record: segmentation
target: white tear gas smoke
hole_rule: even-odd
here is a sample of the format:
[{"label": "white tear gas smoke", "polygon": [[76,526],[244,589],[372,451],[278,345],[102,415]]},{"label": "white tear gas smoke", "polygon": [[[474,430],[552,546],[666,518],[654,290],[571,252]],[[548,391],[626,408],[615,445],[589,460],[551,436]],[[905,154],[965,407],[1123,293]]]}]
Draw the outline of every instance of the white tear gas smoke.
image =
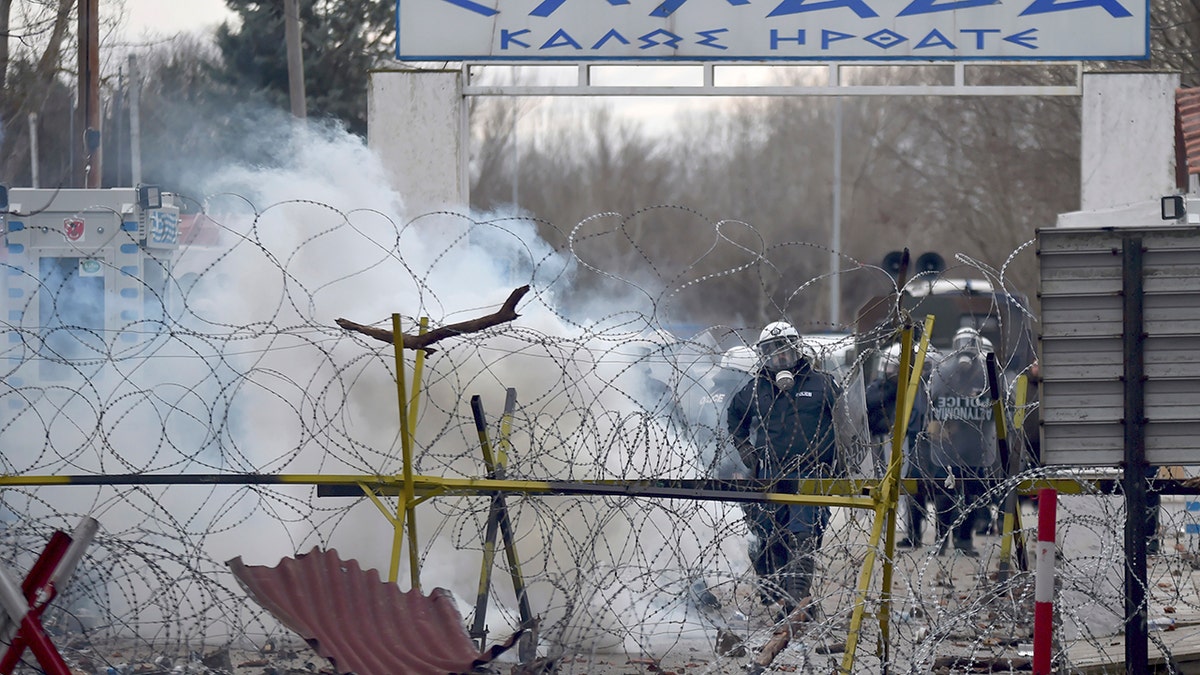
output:
[{"label": "white tear gas smoke", "polygon": [[[712,429],[685,425],[680,401],[696,399],[711,378],[720,351],[712,339],[680,340],[660,326],[663,290],[643,280],[566,307],[586,244],[576,242],[575,257],[550,249],[527,220],[430,214],[408,221],[378,162],[356,138],[312,126],[296,144],[293,162],[284,168],[232,167],[213,175],[202,204],[209,230],[219,229],[219,243],[183,244],[174,255],[147,260],[166,280],[145,290],[144,306],[114,304],[103,283],[88,285],[72,272],[41,279],[42,326],[11,326],[23,339],[9,350],[2,433],[5,446],[4,471],[10,475],[232,473],[396,475],[402,470],[393,348],[336,327],[337,317],[388,326],[391,312],[403,313],[403,330],[415,333],[419,316],[443,325],[492,311],[519,283],[533,286],[517,322],[438,343],[426,362],[413,441],[416,472],[450,478],[485,474],[467,400],[476,393],[495,422],[509,386],[519,392],[508,475],[545,480],[703,477],[713,460]],[[138,581],[130,540],[167,550],[181,541],[200,543],[204,557],[156,571],[157,581],[185,575],[197,589],[210,589],[222,561],[239,555],[249,564],[270,564],[315,545],[333,546],[369,567],[388,568],[391,540],[389,524],[366,500],[317,499],[312,488],[159,487],[7,491],[4,505],[24,517],[64,520],[85,512],[99,519],[105,531],[91,560],[94,577],[120,580],[109,609],[138,608],[124,629],[162,633],[194,622],[212,638],[233,615],[225,601],[190,599],[187,589]],[[545,637],[591,648],[622,646],[633,623],[651,640],[655,624],[677,619],[683,605],[657,596],[685,588],[697,571],[733,578],[747,569],[740,510],[724,504],[560,498],[510,498],[520,554]],[[425,584],[449,587],[464,602],[477,586],[486,496],[437,499],[417,510]],[[499,584],[495,626],[512,620],[512,591]],[[113,315],[132,317],[115,330],[99,328]],[[102,258],[108,279],[123,272]],[[165,613],[191,605],[179,618]],[[9,527],[12,538],[31,534]]]},{"label": "white tear gas smoke", "polygon": [[[336,326],[339,317],[388,329],[399,312],[404,332],[415,333],[422,316],[438,327],[491,313],[517,287],[530,284],[515,321],[442,340],[424,363],[412,436],[416,473],[453,479],[487,475],[468,401],[480,395],[494,445],[508,387],[517,390],[506,470],[511,479],[552,480],[700,478],[742,469],[722,446],[722,406],[713,393],[724,349],[752,341],[758,329],[680,329],[716,282],[752,275],[761,294],[791,288],[783,316],[824,290],[815,278],[791,286],[771,275],[804,244],[767,246],[746,223],[714,223],[680,208],[652,209],[627,217],[603,213],[561,233],[562,248],[548,245],[531,219],[443,213],[407,215],[376,160],[357,139],[311,126],[282,168],[231,167],[212,174],[203,199],[184,199],[205,215],[176,252],[145,255],[141,294],[129,299],[111,291],[124,270],[106,255],[19,265],[11,250],[4,271],[35,283],[37,292],[10,302],[0,403],[0,467],[6,475],[345,474],[393,477],[403,470],[393,347]],[[16,569],[26,569],[52,528],[71,529],[81,514],[96,516],[104,529],[70,590],[69,612],[111,634],[183,644],[278,634],[281,628],[240,590],[222,563],[233,557],[264,566],[319,545],[383,571],[391,566],[392,527],[367,498],[317,496],[315,488],[296,485],[67,485],[0,490],[0,558]],[[609,650],[641,655],[681,646],[688,651],[762,608],[756,590],[769,586],[751,573],[742,508],[722,502],[509,494],[515,546],[545,649],[581,653]],[[973,655],[992,650],[992,636],[1021,626],[1022,576],[1008,586],[987,583],[985,563],[938,555],[936,546],[908,553],[900,579],[915,596],[893,608],[910,614],[892,627],[913,640],[902,652],[922,673],[969,628]],[[490,496],[438,496],[416,507],[422,586],[451,588],[467,618],[477,589]],[[844,640],[871,518],[836,509],[816,566],[815,594],[828,619],[812,630]],[[878,474],[886,440],[865,440],[862,367],[873,351],[831,340],[805,343],[828,370],[843,372],[838,435],[850,472]],[[1087,597],[1113,596],[1113,577],[1085,551],[1060,567],[1070,578],[1063,594],[1087,617]],[[486,624],[496,639],[521,620],[503,559],[492,573]],[[1073,529],[1094,528],[1100,560],[1112,555],[1119,515],[1102,505],[1099,519],[1073,508]],[[698,247],[680,263],[636,240],[641,228],[670,226],[672,245]],[[848,285],[887,277],[880,269],[853,263],[837,281]],[[718,619],[701,611],[707,592],[725,603]],[[406,379],[411,386],[415,358],[407,352]],[[408,580],[407,556],[401,556],[398,579]]]},{"label": "white tear gas smoke", "polygon": [[[672,346],[628,334],[627,324],[653,312],[643,297],[614,297],[591,302],[591,311],[604,313],[568,321],[554,302],[562,282],[570,280],[570,261],[541,242],[529,222],[429,215],[398,227],[397,202],[372,157],[339,139],[306,143],[289,175],[249,171],[221,176],[231,192],[255,191],[254,199],[277,205],[246,216],[210,199],[209,214],[242,241],[219,262],[221,290],[254,289],[254,293],[208,296],[212,324],[330,326],[337,316],[378,321],[393,311],[405,312],[405,330],[414,332],[416,316],[431,315],[443,323],[499,305],[516,280],[533,284],[534,300],[520,307],[520,323],[466,344],[445,341],[427,362],[414,441],[417,472],[437,476],[478,476],[484,471],[464,394],[478,393],[495,416],[507,387],[516,388],[520,402],[509,475],[547,479],[679,477],[700,475],[698,455],[670,420],[662,392],[650,390],[654,371],[679,373],[678,353],[666,353]],[[290,458],[277,470],[393,474],[402,470],[390,348],[328,332],[320,363],[299,348],[313,337],[270,335],[270,349],[255,350],[255,371],[272,377],[230,404],[232,408],[255,411],[239,437],[258,456]],[[531,603],[541,607],[562,607],[563,616],[543,616],[546,626],[562,626],[560,637],[594,648],[637,605],[649,603],[659,585],[622,580],[617,570],[673,570],[692,563],[731,511],[717,507],[710,525],[696,523],[695,545],[667,543],[646,533],[671,531],[672,512],[561,500],[543,506],[529,501],[515,507],[520,557],[530,580]],[[431,533],[425,552],[427,583],[445,586],[467,599],[478,577],[477,539],[486,499],[442,499],[427,513],[419,510],[418,531]],[[362,513],[323,537],[349,554],[384,568],[389,541],[378,514]],[[325,203],[355,205],[341,212],[303,202],[282,201],[294,194]],[[344,367],[325,368],[326,363],[358,363],[349,379]],[[653,560],[638,560],[643,549],[660,552]],[[520,506],[539,512],[536,519],[522,518]],[[308,430],[294,430],[298,410]],[[346,186],[328,179],[347,176]],[[690,359],[704,360],[694,347]]]}]

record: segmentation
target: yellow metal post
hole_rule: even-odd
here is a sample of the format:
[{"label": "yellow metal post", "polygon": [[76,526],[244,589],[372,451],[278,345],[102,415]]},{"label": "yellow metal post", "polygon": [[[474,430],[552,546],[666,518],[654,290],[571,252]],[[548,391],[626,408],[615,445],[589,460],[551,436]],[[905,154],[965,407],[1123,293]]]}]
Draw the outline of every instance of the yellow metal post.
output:
[{"label": "yellow metal post", "polygon": [[[902,430],[906,422],[902,414],[904,407],[902,401],[898,400],[896,418],[893,425],[893,435],[888,468],[881,483],[879,492],[875,496],[874,517],[863,564],[860,572],[856,593],[856,599],[851,618],[841,672],[851,673],[866,609],[866,602],[877,550],[885,523],[894,523],[894,497],[892,488],[899,478]],[[902,347],[897,391],[907,394],[908,368],[910,362],[912,329],[907,327],[902,331]],[[886,557],[891,558],[894,535],[890,535],[886,541]],[[887,606],[881,606],[879,621],[881,633],[887,631],[883,611]],[[890,581],[890,561],[885,559],[884,584]]]},{"label": "yellow metal post", "polygon": [[[410,445],[414,442],[418,413],[424,364],[427,351],[419,348],[416,352],[411,390],[408,409],[408,431],[410,438]],[[419,325],[419,335],[423,335],[427,332],[429,323],[428,317],[421,317]]]},{"label": "yellow metal post", "polygon": [[[491,574],[495,556],[495,540],[500,520],[500,511],[503,507],[504,498],[501,492],[492,495],[483,541],[483,553],[479,583],[477,590],[474,621],[469,632],[470,637],[478,640],[480,652],[486,647],[486,626],[485,621],[489,597]],[[483,418],[481,399],[477,394],[471,398],[471,405],[484,462],[490,479],[504,479],[503,467],[493,457]]]},{"label": "yellow metal post", "polygon": [[[364,482],[359,482],[358,487],[362,491],[393,526],[395,532],[402,530],[403,524],[396,515],[393,515],[391,510],[379,497],[376,493],[374,488]],[[394,541],[398,540],[394,535]]]},{"label": "yellow metal post", "polygon": [[516,389],[507,387],[505,404],[500,422],[500,437],[497,444],[496,453],[496,468],[499,477],[504,477],[506,471],[508,452],[511,447],[511,438],[513,415],[516,405]]},{"label": "yellow metal post", "polygon": [[[415,358],[412,387],[412,392],[408,402],[408,423],[401,427],[407,441],[405,456],[405,473],[408,545],[412,590],[420,590],[420,572],[416,514],[416,507],[419,501],[414,500],[412,473],[412,466],[415,443],[415,431],[419,409],[418,409],[424,364],[426,353],[424,349],[417,349]],[[428,327],[428,317],[421,317],[418,334],[424,334]],[[403,362],[398,367],[403,370]],[[400,332],[395,333],[399,340]]]},{"label": "yellow metal post", "polygon": [[903,440],[907,432],[908,422],[918,389],[929,338],[932,332],[934,318],[931,314],[926,319],[919,347],[914,360],[912,346],[912,327],[905,327],[901,333],[901,351],[897,390],[896,417],[893,423],[891,450],[888,467],[877,494],[873,494],[875,515],[857,588],[857,597],[850,624],[841,671],[851,673],[866,607],[866,601],[877,550],[880,540],[884,541],[884,554],[881,596],[878,620],[880,631],[879,655],[885,667],[889,658],[891,588],[893,576],[893,562],[895,538],[896,510],[901,483]]},{"label": "yellow metal post", "polygon": [[[1025,554],[1023,537],[1021,531],[1019,502],[1016,485],[1006,497],[1005,508],[1003,518],[1000,559],[998,570],[998,581],[1004,581],[1008,578],[1013,545],[1017,544],[1018,554],[1023,558]],[[1019,439],[1024,439],[1022,432],[1025,414],[1024,408],[1027,395],[1027,377],[1021,374],[1016,381],[1014,408],[1014,428]],[[1019,467],[1019,453],[1024,451],[1024,442],[1018,447],[1010,447],[1010,465],[1007,470],[1011,473],[1007,478],[1011,480],[1013,469]],[[1027,566],[1024,560],[1019,560],[1019,565],[1023,570]],[[1001,425],[997,422],[998,431]]]},{"label": "yellow metal post", "polygon": [[893,582],[896,520],[896,513],[899,495],[898,483],[901,476],[903,464],[903,441],[907,431],[907,423],[911,408],[907,399],[915,390],[908,385],[919,377],[919,370],[914,374],[911,361],[912,347],[912,329],[907,329],[902,333],[901,342],[900,374],[898,378],[897,391],[902,393],[897,399],[892,435],[891,453],[884,492],[887,497],[882,514],[887,526],[884,548],[882,583],[878,621],[880,630],[877,654],[884,664],[889,661],[891,595],[891,587]]},{"label": "yellow metal post", "polygon": [[408,404],[401,320],[399,313],[393,313],[392,318],[393,342],[394,347],[402,456],[402,489],[397,501],[397,526],[394,531],[392,558],[389,576],[389,580],[393,582],[397,581],[403,533],[406,525],[408,536],[411,590],[420,590],[419,569],[419,553],[415,517],[414,491],[412,461],[412,437],[409,421],[412,410]]},{"label": "yellow metal post", "polygon": [[[494,558],[494,533],[493,522],[499,529],[503,540],[511,578],[517,599],[522,629],[530,628],[534,622],[515,546],[515,536],[503,494],[498,492],[492,499],[485,544],[485,567],[481,572],[481,580],[477,602],[477,612],[482,612],[486,608],[487,580],[490,576],[490,566]],[[505,466],[499,462],[507,462],[507,456],[502,449],[500,461],[494,457],[488,434],[487,423],[480,396],[476,395],[471,398],[471,407],[486,467],[490,475],[503,479]],[[504,417],[509,419],[503,423],[501,445],[507,445],[507,438],[511,425],[511,416],[516,404],[516,390],[509,387],[507,391]],[[532,643],[523,639],[519,650],[523,661],[534,658],[535,654]],[[476,635],[483,632],[482,617],[476,614]]]},{"label": "yellow metal post", "polygon": [[1017,378],[1015,386],[1014,419],[1014,428],[1020,432],[1023,428],[1026,414],[1025,405],[1027,398],[1028,379],[1026,375],[1022,374]]},{"label": "yellow metal post", "polygon": [[929,341],[933,328],[935,316],[927,315],[923,327],[923,331],[912,367],[915,377],[909,378],[904,410],[904,431],[906,432],[920,382],[928,349]]}]

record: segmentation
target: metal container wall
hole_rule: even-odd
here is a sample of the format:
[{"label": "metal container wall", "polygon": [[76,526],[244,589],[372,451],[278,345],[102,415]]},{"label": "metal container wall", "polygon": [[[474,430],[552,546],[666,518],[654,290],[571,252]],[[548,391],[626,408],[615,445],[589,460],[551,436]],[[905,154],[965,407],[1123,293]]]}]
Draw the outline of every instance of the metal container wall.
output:
[{"label": "metal container wall", "polygon": [[1124,460],[1123,244],[1127,238],[1141,237],[1144,254],[1143,292],[1145,380],[1146,458],[1150,465],[1200,464],[1200,227],[1172,225],[1152,228],[1059,228],[1038,230],[1041,312],[1040,340],[1042,457],[1045,464],[1089,466],[1116,466]]}]

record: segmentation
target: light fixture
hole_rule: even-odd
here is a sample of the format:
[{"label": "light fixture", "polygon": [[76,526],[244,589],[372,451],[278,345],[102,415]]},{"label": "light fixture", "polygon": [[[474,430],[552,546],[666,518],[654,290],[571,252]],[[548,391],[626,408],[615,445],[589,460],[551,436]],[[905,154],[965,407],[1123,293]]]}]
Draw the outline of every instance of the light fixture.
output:
[{"label": "light fixture", "polygon": [[141,209],[157,209],[162,207],[162,199],[160,187],[155,185],[139,185],[137,189],[138,203]]},{"label": "light fixture", "polygon": [[1184,195],[1169,195],[1161,198],[1161,216],[1162,220],[1178,220],[1186,216],[1186,209]]}]

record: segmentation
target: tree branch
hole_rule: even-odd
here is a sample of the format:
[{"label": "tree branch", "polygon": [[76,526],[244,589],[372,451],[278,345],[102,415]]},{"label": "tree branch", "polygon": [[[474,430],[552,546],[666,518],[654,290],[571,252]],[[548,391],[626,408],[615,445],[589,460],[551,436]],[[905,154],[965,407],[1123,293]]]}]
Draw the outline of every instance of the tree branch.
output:
[{"label": "tree branch", "polygon": [[[515,310],[517,304],[531,288],[528,284],[513,290],[499,310],[489,315],[440,327],[426,333],[417,335],[401,333],[402,345],[405,349],[423,349],[428,353],[435,352],[428,346],[443,339],[462,334],[476,332],[514,320],[519,317]],[[395,338],[391,330],[361,324],[339,317],[336,322],[339,327],[349,331],[358,332],[380,341],[393,344]]]}]

